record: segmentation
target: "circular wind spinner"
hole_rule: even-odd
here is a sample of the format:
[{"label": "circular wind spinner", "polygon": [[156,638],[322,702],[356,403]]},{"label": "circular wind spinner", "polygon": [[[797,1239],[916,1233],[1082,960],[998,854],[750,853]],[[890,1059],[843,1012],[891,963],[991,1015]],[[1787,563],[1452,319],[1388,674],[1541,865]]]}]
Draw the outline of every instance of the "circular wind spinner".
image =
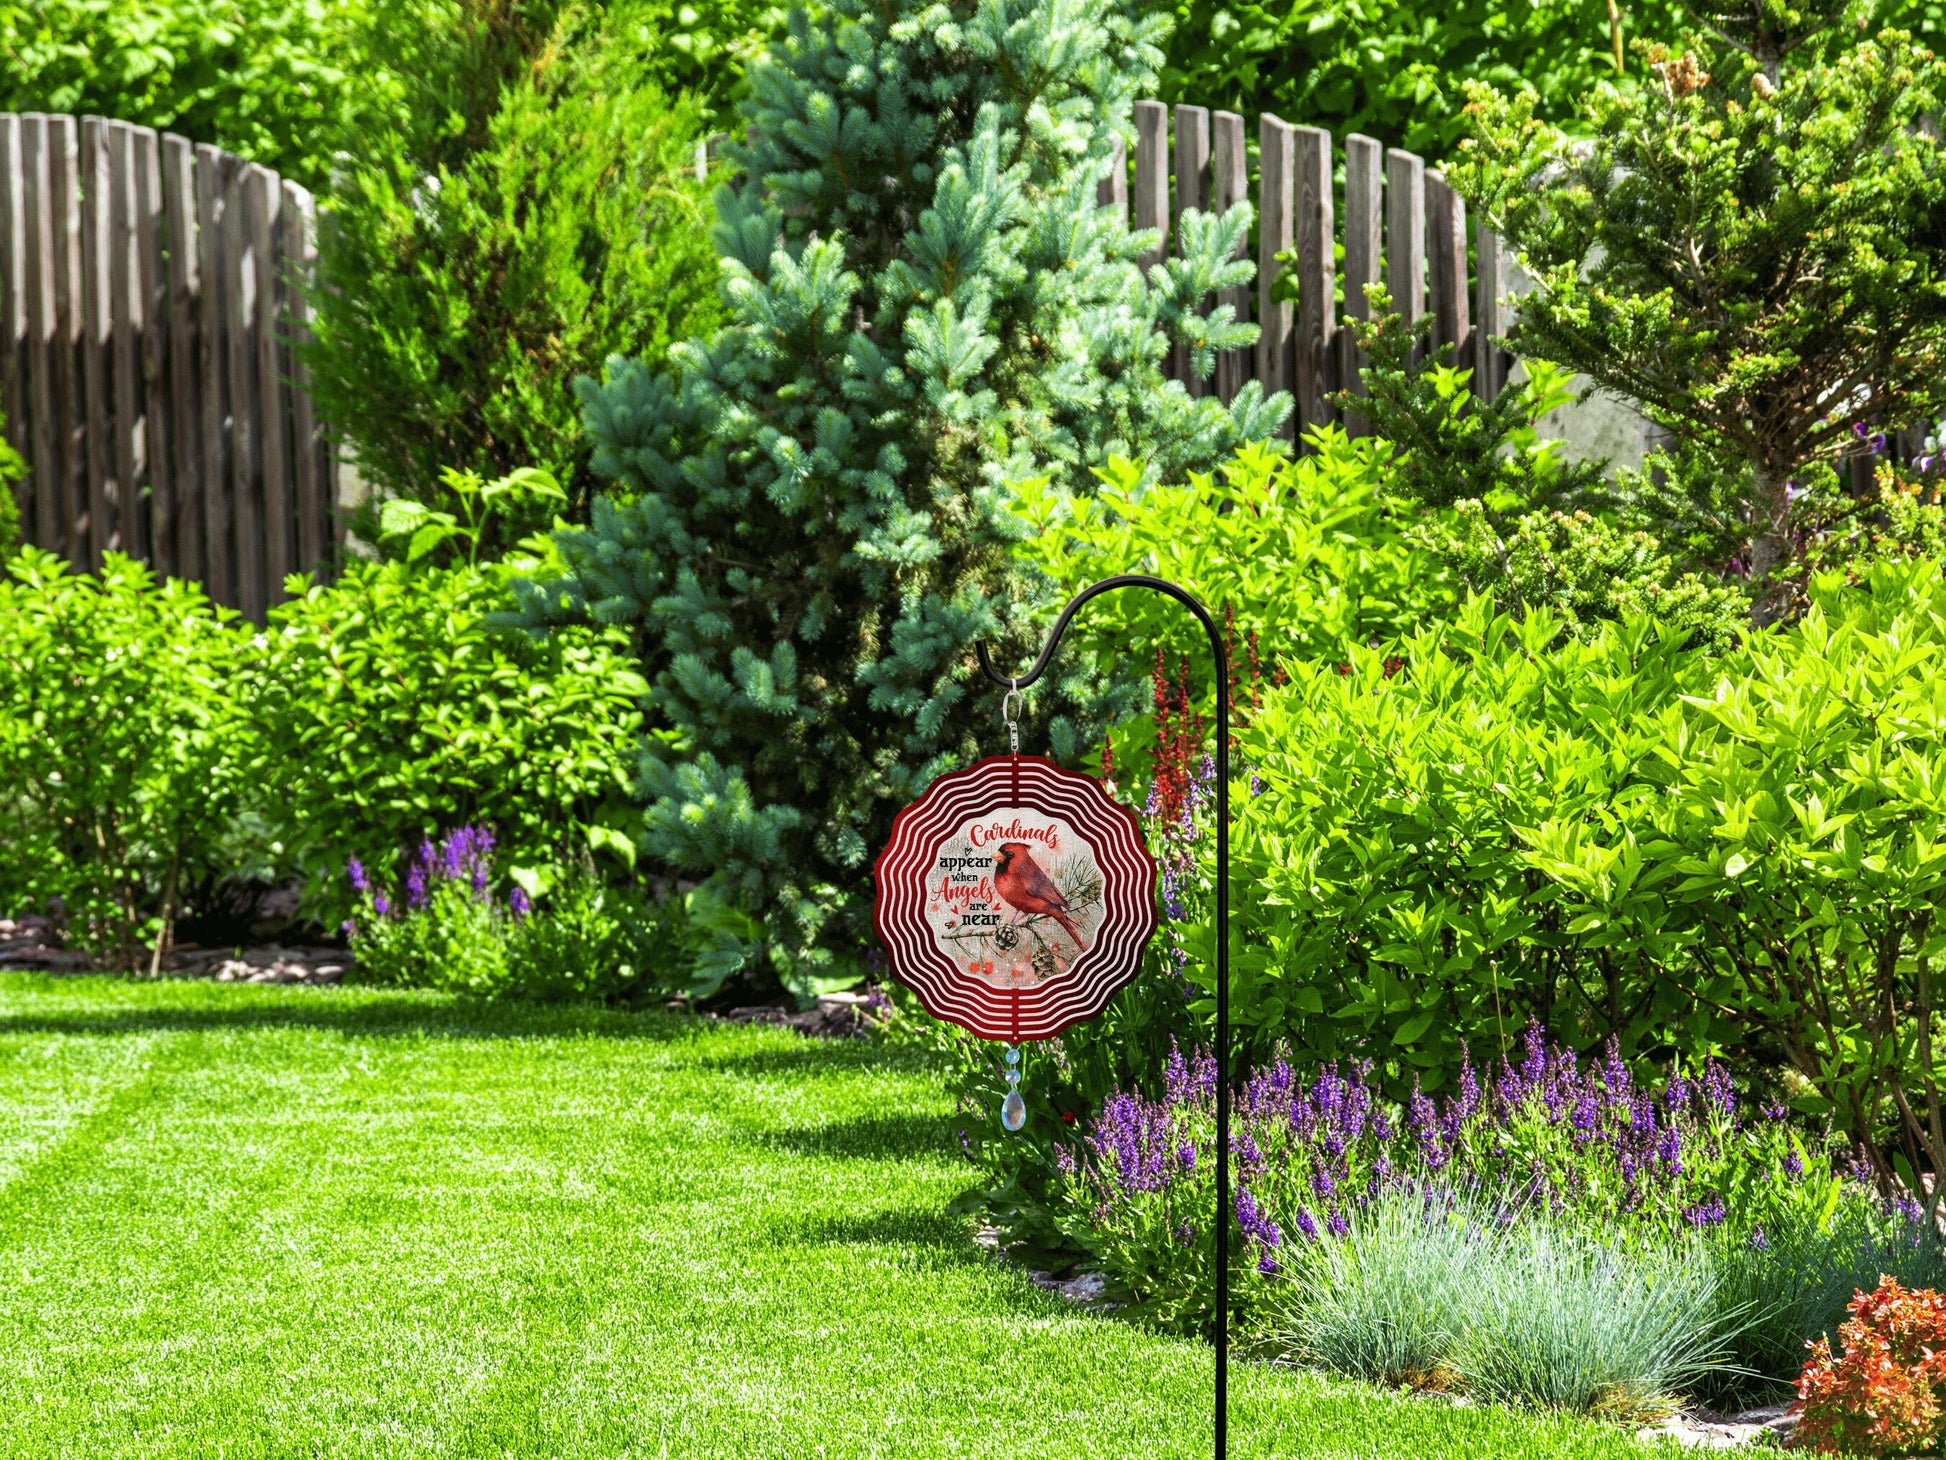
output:
[{"label": "circular wind spinner", "polygon": [[927,1011],[983,1038],[1015,1043],[1049,1038],[1074,1023],[1096,1016],[1138,970],[1145,945],[1156,929],[1156,869],[1133,813],[1111,800],[1095,781],[1038,756],[1013,754],[984,759],[966,770],[942,777],[900,814],[875,868],[875,924],[895,977],[914,991]]}]

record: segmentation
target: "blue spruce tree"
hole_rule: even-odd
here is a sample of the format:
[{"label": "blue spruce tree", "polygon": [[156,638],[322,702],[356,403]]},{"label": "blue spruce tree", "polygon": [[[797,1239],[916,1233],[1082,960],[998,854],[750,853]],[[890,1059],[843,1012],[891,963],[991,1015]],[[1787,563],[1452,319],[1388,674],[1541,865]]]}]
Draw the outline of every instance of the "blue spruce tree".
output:
[{"label": "blue spruce tree", "polygon": [[[671,376],[614,358],[603,383],[578,382],[597,473],[613,482],[587,529],[559,534],[569,577],[525,590],[522,610],[534,626],[584,617],[634,626],[651,683],[656,735],[642,765],[643,852],[662,869],[696,878],[763,923],[765,951],[782,982],[804,995],[823,977],[859,972],[869,937],[869,864],[897,809],[942,773],[991,748],[999,727],[969,647],[986,638],[1005,662],[1022,662],[1046,620],[1048,587],[1011,561],[1010,484],[1035,476],[1087,492],[1091,467],[1119,452],[1169,480],[1212,465],[1237,444],[1274,435],[1290,404],[1250,386],[1228,407],[1163,378],[1163,358],[1179,342],[1207,378],[1219,349],[1249,346],[1257,332],[1210,296],[1254,276],[1240,258],[1249,212],[1183,217],[1172,257],[1144,272],[1137,260],[1159,242],[1097,207],[1096,194],[1139,89],[1152,85],[1162,21],[1136,19],[1125,0],[833,0],[813,19],[802,11],[751,78],[746,141],[730,157],[746,184],[718,189],[716,230],[729,322],[712,338],[676,348]],[[1114,696],[1072,681],[1041,706],[1056,756],[1074,756]]]}]

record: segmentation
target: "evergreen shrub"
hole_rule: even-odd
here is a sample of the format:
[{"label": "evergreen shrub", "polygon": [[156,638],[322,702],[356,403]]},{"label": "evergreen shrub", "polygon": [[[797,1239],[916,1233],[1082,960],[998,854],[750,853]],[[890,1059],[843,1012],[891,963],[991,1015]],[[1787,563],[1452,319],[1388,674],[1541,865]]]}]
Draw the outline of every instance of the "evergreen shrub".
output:
[{"label": "evergreen shrub", "polygon": [[[405,132],[376,136],[350,161],[334,187],[322,229],[315,338],[306,359],[318,408],[355,453],[359,472],[383,496],[453,506],[440,472],[459,461],[496,478],[524,467],[546,471],[566,489],[570,517],[584,517],[593,484],[571,382],[617,351],[659,359],[672,341],[710,330],[718,315],[715,258],[708,242],[702,185],[690,173],[699,114],[694,102],[668,96],[645,75],[649,62],[605,27],[563,24],[550,45],[500,93],[475,147],[429,165],[421,143]],[[497,526],[496,551],[551,523],[552,513],[538,506]]]},{"label": "evergreen shrub", "polygon": [[[804,997],[820,978],[862,975],[870,861],[897,810],[938,775],[997,743],[998,723],[969,649],[983,638],[1003,663],[1025,659],[1051,600],[1047,584],[1009,556],[1021,529],[1008,504],[1017,484],[1043,477],[1067,493],[1092,490],[1088,468],[1117,454],[1145,461],[1157,481],[1212,466],[1240,442],[1271,437],[1290,407],[1248,386],[1229,409],[1162,377],[1164,355],[1185,344],[1206,377],[1217,349],[1245,346],[1256,334],[1210,297],[1254,272],[1235,258],[1249,213],[1185,217],[1168,260],[1144,272],[1137,261],[1158,244],[1097,207],[1094,193],[1135,95],[1150,83],[1160,29],[1115,6],[1036,0],[879,5],[844,0],[791,20],[790,35],[750,72],[749,140],[731,161],[748,181],[716,193],[727,324],[713,336],[675,350],[673,374],[620,358],[581,391],[597,471],[615,483],[586,530],[558,535],[573,575],[527,591],[531,622],[592,618],[634,631],[652,687],[653,752],[643,763],[644,851],[653,865],[712,883],[767,926],[774,969]],[[1070,759],[1089,741],[1102,690],[1070,674],[1046,710],[1048,743]]]},{"label": "evergreen shrub", "polygon": [[1804,544],[1838,507],[1834,466],[1867,453],[1874,432],[1932,425],[1946,406],[1946,173],[1931,115],[1946,95],[1946,67],[1903,31],[1860,36],[1844,0],[1824,0],[1795,9],[1770,3],[1711,7],[1704,30],[1679,51],[1655,50],[1645,85],[1588,97],[1589,144],[1539,122],[1535,93],[1472,88],[1473,131],[1450,172],[1456,186],[1517,251],[1537,284],[1514,305],[1519,345],[1641,405],[1715,481],[1695,501],[1651,490],[1643,494],[1672,541],[1725,534],[1712,568],[1750,578],[1757,622],[1787,617],[1801,606]]}]

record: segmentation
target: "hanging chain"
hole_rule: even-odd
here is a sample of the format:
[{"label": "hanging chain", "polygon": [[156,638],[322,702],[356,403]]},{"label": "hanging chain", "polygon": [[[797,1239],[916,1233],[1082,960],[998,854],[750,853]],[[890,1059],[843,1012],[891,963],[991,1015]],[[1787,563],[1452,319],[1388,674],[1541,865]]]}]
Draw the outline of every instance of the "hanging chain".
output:
[{"label": "hanging chain", "polygon": [[1010,687],[1003,701],[1003,719],[1009,733],[1010,754],[1019,755],[1019,710],[1024,704],[1024,698],[1016,678],[1010,681]]}]

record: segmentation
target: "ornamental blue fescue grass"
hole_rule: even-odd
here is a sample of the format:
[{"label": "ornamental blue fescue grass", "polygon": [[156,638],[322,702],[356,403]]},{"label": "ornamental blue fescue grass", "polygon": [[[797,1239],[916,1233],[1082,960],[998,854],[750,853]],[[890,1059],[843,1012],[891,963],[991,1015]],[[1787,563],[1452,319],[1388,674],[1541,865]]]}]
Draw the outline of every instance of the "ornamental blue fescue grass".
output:
[{"label": "ornamental blue fescue grass", "polygon": [[1680,1396],[1727,1368],[1729,1340],[1748,1317],[1747,1310],[1721,1305],[1713,1260],[1703,1243],[1631,1242],[1552,1221],[1515,1219],[1480,1246],[1481,1259],[1463,1268],[1467,1294],[1450,1363],[1460,1389],[1482,1401],[1640,1419],[1668,1412]]},{"label": "ornamental blue fescue grass", "polygon": [[1290,1281],[1273,1285],[1265,1298],[1265,1347],[1280,1356],[1328,1371],[1386,1384],[1444,1388],[1451,1382],[1453,1356],[1477,1287],[1476,1272],[1492,1237],[1441,1193],[1396,1184],[1380,1188],[1341,1240],[1297,1246]]},{"label": "ornamental blue fescue grass", "polygon": [[1403,1182],[1383,1187],[1345,1222],[1345,1236],[1297,1246],[1265,1297],[1262,1348],[1275,1356],[1353,1377],[1423,1388],[1458,1388],[1487,1401],[1640,1418],[1668,1410],[1682,1391],[1724,1364],[1724,1345],[1743,1315],[1720,1305],[1711,1256],[1697,1244],[1629,1243],[1547,1220],[1523,1220],[1480,1192],[1456,1195],[1437,1185]]}]

